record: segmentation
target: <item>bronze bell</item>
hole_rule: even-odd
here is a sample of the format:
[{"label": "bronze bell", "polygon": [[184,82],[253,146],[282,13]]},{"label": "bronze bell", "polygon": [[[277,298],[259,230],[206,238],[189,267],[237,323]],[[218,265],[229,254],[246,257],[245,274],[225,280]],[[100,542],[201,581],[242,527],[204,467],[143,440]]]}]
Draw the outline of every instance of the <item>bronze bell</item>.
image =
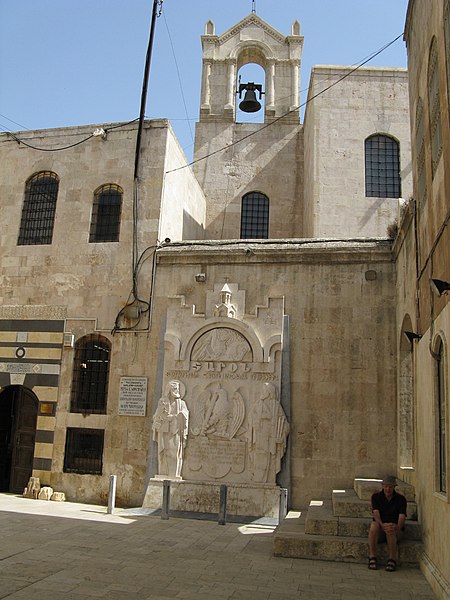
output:
[{"label": "bronze bell", "polygon": [[239,97],[241,97],[241,94],[244,89],[246,90],[244,98],[241,103],[240,101],[239,108],[244,112],[251,113],[259,111],[261,108],[261,103],[257,100],[255,90],[259,92],[261,100],[262,90],[262,85],[249,82],[248,84],[239,84]]}]

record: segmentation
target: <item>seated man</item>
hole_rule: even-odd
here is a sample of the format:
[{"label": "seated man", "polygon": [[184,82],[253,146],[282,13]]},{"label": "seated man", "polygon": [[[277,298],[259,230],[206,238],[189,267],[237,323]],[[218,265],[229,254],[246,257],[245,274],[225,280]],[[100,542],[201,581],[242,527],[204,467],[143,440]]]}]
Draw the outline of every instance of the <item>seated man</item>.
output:
[{"label": "seated man", "polygon": [[377,569],[376,547],[379,542],[387,541],[388,558],[386,570],[391,572],[396,570],[397,551],[397,542],[400,537],[404,527],[407,503],[405,497],[395,491],[396,482],[396,478],[392,476],[386,476],[382,482],[382,491],[373,494],[371,499],[373,519],[369,532],[369,569],[373,570]]}]

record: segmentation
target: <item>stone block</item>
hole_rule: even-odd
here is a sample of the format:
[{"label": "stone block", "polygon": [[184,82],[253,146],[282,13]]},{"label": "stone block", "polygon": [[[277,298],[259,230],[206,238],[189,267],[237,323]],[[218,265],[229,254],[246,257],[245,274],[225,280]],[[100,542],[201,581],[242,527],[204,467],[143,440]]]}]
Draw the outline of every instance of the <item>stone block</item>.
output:
[{"label": "stone block", "polygon": [[30,477],[27,486],[24,490],[23,495],[26,498],[37,499],[40,491],[41,486],[40,485],[40,481],[38,477]]},{"label": "stone block", "polygon": [[66,500],[65,493],[63,492],[53,492],[53,493],[50,499],[52,501],[60,502],[64,502]]},{"label": "stone block", "polygon": [[51,499],[54,492],[53,488],[52,488],[48,486],[45,486],[40,489],[38,496],[38,500],[49,500]]}]

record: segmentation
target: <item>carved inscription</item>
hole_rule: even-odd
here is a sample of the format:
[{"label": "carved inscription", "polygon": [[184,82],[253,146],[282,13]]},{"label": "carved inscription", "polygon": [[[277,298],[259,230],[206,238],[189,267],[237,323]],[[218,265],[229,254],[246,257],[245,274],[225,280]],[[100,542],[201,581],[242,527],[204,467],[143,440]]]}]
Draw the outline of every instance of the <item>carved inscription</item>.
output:
[{"label": "carved inscription", "polygon": [[235,440],[219,440],[204,438],[194,438],[189,439],[186,455],[186,459],[192,471],[197,471],[202,470],[205,475],[214,479],[225,477],[231,471],[235,473],[241,473],[245,467],[246,442]]}]

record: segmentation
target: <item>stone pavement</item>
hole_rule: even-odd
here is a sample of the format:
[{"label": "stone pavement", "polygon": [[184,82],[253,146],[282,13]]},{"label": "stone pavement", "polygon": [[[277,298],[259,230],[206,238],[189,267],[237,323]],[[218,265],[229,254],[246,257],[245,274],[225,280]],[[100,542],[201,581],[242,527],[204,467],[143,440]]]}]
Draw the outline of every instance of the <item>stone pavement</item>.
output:
[{"label": "stone pavement", "polygon": [[15,600],[47,599],[88,600],[103,598],[110,600],[180,599],[189,600],[295,600],[299,599],[312,600],[431,600],[436,598],[418,569],[400,569],[393,574],[380,570],[371,573],[365,565],[294,559],[277,558],[272,555],[272,526],[259,524],[228,524],[221,526],[212,521],[177,518],[166,520],[137,511],[117,509],[114,515],[107,515],[104,507],[71,503],[59,503],[25,499],[9,494],[0,494],[0,597]]}]

